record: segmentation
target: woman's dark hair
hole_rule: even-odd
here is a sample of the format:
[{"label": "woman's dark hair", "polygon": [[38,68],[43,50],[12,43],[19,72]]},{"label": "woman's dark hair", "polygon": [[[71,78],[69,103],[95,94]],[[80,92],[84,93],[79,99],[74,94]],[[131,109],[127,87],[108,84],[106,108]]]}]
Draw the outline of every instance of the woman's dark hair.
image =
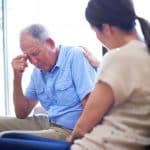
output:
[{"label": "woman's dark hair", "polygon": [[97,28],[100,30],[102,30],[104,24],[106,23],[117,27],[126,32],[132,31],[134,29],[135,25],[135,20],[138,19],[144,36],[144,38],[150,53],[150,26],[149,22],[144,19],[140,17],[137,17],[132,1],[133,0],[89,0],[86,10],[85,14],[86,18],[91,25],[92,26]]}]

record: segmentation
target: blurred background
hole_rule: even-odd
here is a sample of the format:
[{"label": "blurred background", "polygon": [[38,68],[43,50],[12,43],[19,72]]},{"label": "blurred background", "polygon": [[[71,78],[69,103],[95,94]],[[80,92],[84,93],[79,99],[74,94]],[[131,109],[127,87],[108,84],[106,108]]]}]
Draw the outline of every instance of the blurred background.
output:
[{"label": "blurred background", "polygon": [[[102,59],[102,46],[97,40],[95,34],[91,29],[85,18],[84,14],[85,10],[88,0],[0,0],[0,61],[0,65],[1,69],[0,76],[0,87],[1,93],[0,91],[1,96],[0,101],[0,116],[13,116],[14,114],[12,96],[12,87],[13,75],[11,65],[11,60],[16,56],[21,53],[19,45],[19,34],[22,29],[27,26],[34,23],[39,23],[45,25],[49,30],[53,38],[56,42],[56,44],[70,45],[74,45],[76,46],[81,45],[86,47],[96,56],[100,59]],[[150,20],[149,10],[148,0],[133,0],[135,4],[135,8],[138,15]],[[29,81],[32,68],[30,64],[28,68],[25,72],[23,83],[23,89],[25,89]],[[137,26],[139,33],[141,29]]]}]

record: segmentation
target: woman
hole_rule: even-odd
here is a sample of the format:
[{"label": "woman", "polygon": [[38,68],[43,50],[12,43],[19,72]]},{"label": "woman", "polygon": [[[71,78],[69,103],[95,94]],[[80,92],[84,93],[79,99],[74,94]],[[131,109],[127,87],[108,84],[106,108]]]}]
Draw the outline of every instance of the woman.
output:
[{"label": "woman", "polygon": [[[71,148],[71,150],[122,150],[142,150],[145,146],[150,144],[150,78],[149,80],[150,72],[150,24],[144,19],[136,15],[133,5],[131,0],[90,0],[86,9],[86,18],[95,32],[98,39],[109,50],[107,56],[106,54],[101,64],[101,71],[96,85],[94,90],[90,96],[83,112],[75,127],[69,140],[72,141],[77,138]],[[141,40],[135,28],[135,21],[139,20],[144,37],[144,41]]]}]

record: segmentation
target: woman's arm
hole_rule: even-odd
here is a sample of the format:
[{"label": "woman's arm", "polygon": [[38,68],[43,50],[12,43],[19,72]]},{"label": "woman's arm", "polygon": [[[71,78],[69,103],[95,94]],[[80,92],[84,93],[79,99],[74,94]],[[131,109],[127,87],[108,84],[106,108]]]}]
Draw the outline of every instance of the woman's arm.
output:
[{"label": "woman's arm", "polygon": [[81,115],[71,135],[68,139],[69,141],[73,141],[75,139],[83,137],[85,133],[86,133],[90,132],[93,128],[95,126],[99,123],[100,123],[104,116],[109,110],[113,104],[114,103],[114,99],[113,92],[110,86],[107,84],[103,82],[98,82],[96,85],[94,90],[89,97],[89,98],[86,104],[82,114]]},{"label": "woman's arm", "polygon": [[83,52],[85,56],[88,60],[90,64],[94,67],[99,67],[100,65],[100,60],[93,55],[86,47],[80,46],[85,50]]}]

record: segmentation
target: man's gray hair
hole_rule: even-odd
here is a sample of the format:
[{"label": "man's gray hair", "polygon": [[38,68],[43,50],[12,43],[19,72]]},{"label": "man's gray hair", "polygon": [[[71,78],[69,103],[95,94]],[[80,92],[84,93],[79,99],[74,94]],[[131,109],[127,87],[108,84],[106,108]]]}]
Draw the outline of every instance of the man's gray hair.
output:
[{"label": "man's gray hair", "polygon": [[21,34],[24,33],[28,33],[29,34],[34,38],[40,41],[40,42],[44,42],[45,41],[49,38],[50,38],[50,36],[47,30],[43,25],[39,24],[35,24],[31,25],[22,30]]}]

